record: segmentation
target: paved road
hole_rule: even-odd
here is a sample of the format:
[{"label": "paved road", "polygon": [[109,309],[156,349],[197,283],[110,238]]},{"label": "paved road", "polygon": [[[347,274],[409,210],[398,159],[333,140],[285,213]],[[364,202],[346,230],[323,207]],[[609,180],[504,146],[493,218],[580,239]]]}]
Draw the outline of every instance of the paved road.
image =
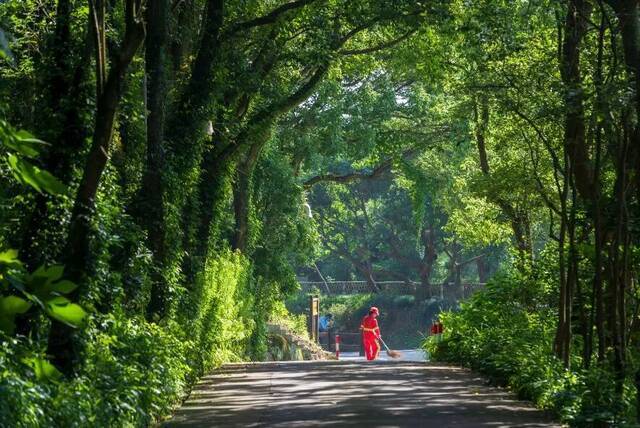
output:
[{"label": "paved road", "polygon": [[[419,349],[409,349],[407,350],[399,350],[400,354],[400,357],[395,359],[390,357],[383,351],[380,352],[378,359],[382,361],[412,361],[416,362],[421,361],[426,361],[426,356],[424,351]],[[366,358],[363,356],[359,356],[359,353],[355,352],[344,352],[340,354],[340,360],[351,361],[366,361]]]},{"label": "paved road", "polygon": [[486,386],[483,379],[466,370],[421,362],[403,361],[380,361],[372,362],[352,361],[290,362],[228,365],[218,372],[204,378],[173,419],[166,423],[163,427],[337,427],[346,426],[381,427],[456,427],[460,428],[503,427],[559,427],[529,405],[518,401],[503,390]]}]

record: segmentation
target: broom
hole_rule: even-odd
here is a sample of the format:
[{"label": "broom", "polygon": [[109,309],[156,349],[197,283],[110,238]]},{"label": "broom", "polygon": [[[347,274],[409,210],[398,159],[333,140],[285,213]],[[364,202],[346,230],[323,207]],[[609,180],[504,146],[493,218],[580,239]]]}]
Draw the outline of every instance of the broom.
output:
[{"label": "broom", "polygon": [[394,359],[397,359],[401,357],[402,355],[402,353],[398,351],[394,350],[391,350],[382,339],[383,338],[379,338],[380,342],[383,344],[386,349],[386,352],[388,356]]}]

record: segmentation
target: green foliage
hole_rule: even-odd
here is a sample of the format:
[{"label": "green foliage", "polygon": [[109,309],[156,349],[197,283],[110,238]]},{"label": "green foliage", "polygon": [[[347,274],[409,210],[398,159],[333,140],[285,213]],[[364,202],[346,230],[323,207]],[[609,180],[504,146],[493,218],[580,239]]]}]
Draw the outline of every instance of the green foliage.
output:
[{"label": "green foliage", "polygon": [[[174,405],[184,394],[193,370],[188,364],[187,355],[194,344],[189,341],[187,335],[174,325],[163,328],[138,319],[129,319],[120,314],[93,320],[97,322],[86,331],[86,363],[73,380],[63,379],[49,363],[35,356],[36,351],[31,344],[16,340],[4,341],[0,352],[0,362],[3,368],[0,372],[0,394],[4,397],[0,404],[0,426],[29,427],[146,426],[159,416],[168,414]],[[43,382],[44,378],[57,380],[54,382]]]},{"label": "green foliage", "polygon": [[66,187],[56,178],[50,173],[37,167],[26,159],[32,159],[38,156],[42,146],[47,145],[42,141],[37,139],[25,130],[17,131],[4,120],[0,120],[0,157],[12,173],[14,178],[23,185],[31,187],[39,192],[45,192],[54,195],[65,195],[68,191]]},{"label": "green foliage", "polygon": [[20,314],[24,314],[32,305],[32,303],[17,296],[5,296],[0,298],[0,330],[1,330],[8,334],[13,334],[15,329],[15,317]]},{"label": "green foliage", "polygon": [[292,314],[287,308],[284,302],[278,301],[274,303],[272,313],[269,319],[269,322],[286,327],[291,331],[302,337],[308,337],[308,330],[307,323],[308,319],[307,315],[302,313]]},{"label": "green foliage", "polygon": [[197,279],[189,301],[184,303],[184,310],[196,310],[184,322],[198,352],[194,356],[199,372],[203,373],[225,361],[239,361],[246,357],[249,340],[257,326],[253,315],[255,299],[251,289],[252,285],[251,267],[248,260],[239,253],[224,249],[214,258],[209,259],[203,275]]},{"label": "green foliage", "polygon": [[[146,426],[167,413],[197,376],[225,361],[265,357],[267,351],[266,323],[271,319],[303,332],[303,317],[290,315],[281,302],[297,292],[296,274],[316,275],[305,268],[317,261],[324,273],[340,279],[402,279],[427,283],[485,280],[515,247],[523,261],[518,272],[502,276],[458,313],[446,315],[445,342],[428,345],[437,357],[472,365],[574,423],[620,422],[630,409],[630,373],[638,364],[637,350],[629,350],[625,367],[613,369],[604,365],[583,372],[564,370],[551,354],[560,276],[555,257],[568,255],[564,247],[547,244],[567,238],[567,219],[577,240],[575,316],[595,320],[591,282],[596,270],[594,236],[604,236],[603,267],[606,301],[622,280],[620,318],[599,326],[611,336],[629,338],[628,349],[638,348],[633,315],[638,313],[638,166],[635,140],[638,114],[632,67],[625,67],[630,44],[613,7],[591,8],[583,17],[588,31],[578,45],[581,75],[567,86],[562,38],[574,33],[565,27],[566,3],[450,0],[429,2],[411,0],[255,1],[225,2],[220,29],[204,1],[169,2],[167,25],[153,26],[150,15],[141,10],[150,44],[142,42],[125,69],[119,69],[127,26],[125,2],[110,2],[105,12],[106,52],[97,52],[87,32],[91,5],[85,1],[0,0],[0,390],[0,426]],[[381,306],[383,331],[393,332],[391,343],[411,344],[440,310],[456,303],[385,294],[329,297],[323,303],[342,328],[354,331],[369,305]],[[68,344],[74,372],[63,379],[48,361],[48,338],[60,322],[75,328]],[[69,247],[86,259],[72,269],[74,283],[62,276]],[[94,67],[96,52],[109,72],[121,72],[103,88]],[[573,189],[595,178],[601,206]],[[568,128],[576,111],[585,118],[582,132]],[[288,303],[293,312],[304,313],[306,295]],[[308,186],[312,177],[351,183]],[[236,229],[247,233],[246,246],[234,241]],[[584,94],[584,106],[569,105],[576,94]],[[574,332],[574,353],[586,333]],[[77,236],[68,233],[84,222],[88,227]],[[584,144],[584,159],[573,158],[580,144]],[[616,365],[610,348],[602,358]],[[583,322],[586,331],[600,321]],[[106,138],[97,152],[90,147]],[[573,368],[582,356],[572,355]],[[584,166],[587,181],[578,176]]]},{"label": "green foliage", "polygon": [[[42,266],[32,273],[27,272],[22,264],[17,258],[17,252],[13,250],[0,253],[0,291],[4,294],[0,296],[0,306],[3,310],[0,314],[0,329],[9,334],[13,334],[15,327],[15,317],[26,312],[34,305],[41,308],[47,315],[72,327],[81,327],[87,315],[84,309],[64,296],[72,292],[77,288],[77,284],[70,281],[62,279],[64,267],[60,265],[46,267]],[[21,297],[9,293],[19,293]]]},{"label": "green foliage", "polygon": [[[496,384],[507,385],[521,397],[533,401],[538,406],[552,411],[573,426],[591,426],[595,423],[612,423],[619,427],[634,411],[634,395],[630,388],[626,388],[623,401],[619,402],[614,397],[612,373],[603,366],[595,365],[589,370],[567,370],[551,352],[556,323],[555,312],[549,305],[553,300],[552,288],[545,278],[541,262],[540,271],[531,273],[531,277],[524,277],[518,272],[503,273],[494,278],[483,291],[477,293],[456,312],[443,313],[440,317],[444,325],[444,336],[441,343],[429,337],[423,344],[433,360],[450,362],[470,367],[486,375]],[[580,362],[579,356],[573,355],[573,362],[577,367]]]}]

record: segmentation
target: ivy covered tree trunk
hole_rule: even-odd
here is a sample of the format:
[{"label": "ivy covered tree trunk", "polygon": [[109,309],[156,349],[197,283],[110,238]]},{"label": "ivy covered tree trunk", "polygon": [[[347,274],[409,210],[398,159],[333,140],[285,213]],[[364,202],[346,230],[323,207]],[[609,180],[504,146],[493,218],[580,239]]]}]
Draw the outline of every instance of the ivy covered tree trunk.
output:
[{"label": "ivy covered tree trunk", "polygon": [[[68,277],[78,283],[83,283],[89,270],[90,253],[91,223],[94,217],[95,201],[100,181],[108,160],[115,118],[121,95],[122,84],[127,68],[144,39],[144,25],[139,14],[142,10],[139,1],[128,0],[126,4],[126,32],[120,49],[105,81],[97,83],[99,97],[97,101],[95,125],[92,143],[87,157],[71,214],[66,262]],[[65,324],[53,320],[49,337],[48,352],[52,357],[55,364],[63,373],[71,374],[73,367],[73,361],[76,357],[71,338],[73,330]],[[103,61],[106,56],[99,45],[96,51],[96,62]],[[106,69],[106,64],[96,66]],[[75,296],[80,295],[77,290]]]},{"label": "ivy covered tree trunk", "polygon": [[[167,165],[171,167],[171,178],[167,180],[164,196],[175,202],[174,214],[183,215],[189,194],[180,188],[196,167],[203,162],[203,153],[206,153],[207,123],[215,117],[215,106],[220,93],[215,84],[215,77],[219,59],[221,42],[220,33],[224,20],[224,0],[207,0],[205,7],[205,11],[202,21],[200,41],[187,83],[179,91],[176,102],[172,104],[165,122],[165,139],[167,143]],[[163,249],[167,258],[178,259],[183,249],[183,241],[189,237],[180,236],[185,230],[165,230]],[[190,273],[186,271],[187,277],[194,278]]]},{"label": "ivy covered tree trunk", "polygon": [[[38,136],[51,145],[45,149],[43,162],[45,169],[51,172],[65,184],[72,182],[77,153],[82,150],[88,132],[83,123],[83,115],[87,113],[87,109],[83,104],[71,101],[88,96],[84,88],[87,79],[90,51],[88,34],[79,40],[75,40],[71,29],[75,5],[73,0],[58,0],[56,8],[54,33],[47,42],[44,60],[46,67],[42,77],[43,102],[41,106],[41,117]],[[20,247],[24,260],[31,269],[35,269],[45,262],[49,263],[59,259],[62,252],[64,238],[60,232],[57,220],[51,218],[51,206],[58,208],[56,201],[46,194],[38,193],[35,198],[33,210],[25,219],[20,232],[21,238]]]},{"label": "ivy covered tree trunk", "polygon": [[147,108],[149,113],[147,119],[147,139],[146,162],[142,185],[138,198],[139,207],[137,214],[140,222],[144,224],[148,235],[148,244],[154,259],[150,299],[147,309],[147,316],[150,320],[155,316],[162,318],[167,311],[167,286],[161,272],[165,265],[165,242],[164,191],[162,172],[165,166],[164,157],[164,133],[166,100],[168,95],[167,80],[167,51],[169,0],[151,1],[147,8],[147,33],[145,49],[145,69],[147,80]]},{"label": "ivy covered tree trunk", "polygon": [[236,171],[236,180],[233,192],[234,196],[235,230],[233,242],[233,248],[237,249],[244,253],[246,251],[249,237],[249,221],[251,198],[251,185],[254,168],[259,157],[263,144],[259,143],[254,143],[250,148],[243,160],[239,162]]}]

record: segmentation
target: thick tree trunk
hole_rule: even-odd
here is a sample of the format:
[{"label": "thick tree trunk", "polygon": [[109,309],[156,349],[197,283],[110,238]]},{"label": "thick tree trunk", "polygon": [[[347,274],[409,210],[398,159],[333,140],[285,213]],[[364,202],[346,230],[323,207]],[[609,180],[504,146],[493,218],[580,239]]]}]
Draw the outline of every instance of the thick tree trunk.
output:
[{"label": "thick tree trunk", "polygon": [[148,235],[148,244],[154,259],[154,266],[152,277],[150,300],[147,307],[147,318],[163,317],[167,309],[167,288],[161,273],[165,260],[165,225],[163,197],[164,193],[162,173],[164,166],[164,142],[165,111],[167,92],[167,54],[169,0],[154,0],[147,5],[147,35],[145,49],[146,60],[145,65],[147,80],[147,109],[149,113],[147,119],[147,145],[146,162],[142,185],[138,198],[139,207],[137,215],[140,222],[144,225]]},{"label": "thick tree trunk", "polygon": [[[186,180],[193,169],[204,162],[209,163],[210,159],[206,159],[204,142],[208,123],[215,116],[216,100],[220,94],[216,89],[216,68],[221,46],[220,32],[223,24],[224,12],[224,0],[208,0],[205,7],[200,41],[188,82],[180,92],[177,100],[171,107],[171,112],[165,120],[165,139],[167,143],[167,160],[177,181]],[[190,223],[180,230],[165,231],[162,247],[166,257],[178,257],[182,249],[190,250],[188,258],[195,258],[189,236],[185,236],[185,229],[189,229]],[[176,208],[183,217],[188,208],[187,203],[188,196],[179,185],[165,189],[169,199],[176,201]],[[196,260],[183,260],[183,266],[188,281],[192,281],[199,264]],[[195,206],[192,214],[199,214],[199,208]],[[189,216],[190,221],[197,222],[198,220]],[[200,182],[199,187],[207,185]],[[168,237],[169,232],[175,236]]]},{"label": "thick tree trunk", "polygon": [[[70,0],[61,0],[57,3],[55,32],[47,44],[46,52],[50,53],[42,86],[44,96],[42,108],[43,118],[37,136],[52,144],[43,149],[43,161],[45,169],[53,174],[64,183],[68,185],[72,178],[75,155],[82,150],[86,135],[86,131],[82,118],[83,113],[81,103],[68,101],[83,98],[83,84],[87,76],[87,64],[90,53],[89,40],[85,39],[85,45],[77,45],[72,38],[70,28],[73,9]],[[39,193],[34,196],[33,208],[24,219],[17,237],[21,258],[31,272],[46,263],[57,262],[63,247],[58,242],[64,242],[64,237],[59,227],[59,220],[50,217],[50,206],[59,206],[57,200],[46,194]],[[16,330],[19,335],[29,336],[35,322],[34,314],[37,310],[36,306],[16,319]],[[71,60],[77,56],[81,58],[76,62]]]},{"label": "thick tree trunk", "polygon": [[590,13],[590,4],[584,0],[569,0],[568,9],[564,27],[564,37],[562,51],[561,76],[565,87],[564,101],[566,110],[564,136],[564,147],[571,163],[571,168],[574,175],[577,188],[581,195],[588,200],[593,200],[593,171],[589,158],[589,152],[585,136],[584,107],[584,95],[580,67],[580,50],[582,41],[586,32],[587,19]]},{"label": "thick tree trunk", "polygon": [[[117,60],[113,65],[97,103],[93,141],[86,160],[70,220],[67,260],[68,273],[76,279],[80,280],[87,267],[87,263],[89,256],[89,245],[90,225],[95,204],[95,199],[103,172],[108,161],[116,113],[120,100],[122,83],[127,69],[135,54],[142,43],[145,35],[144,26],[138,19],[134,0],[127,1],[129,12],[127,30]],[[103,55],[98,53],[97,60]]]},{"label": "thick tree trunk", "polygon": [[[70,0],[61,0],[57,2],[55,31],[47,46],[50,57],[46,64],[42,87],[44,105],[42,106],[43,118],[37,135],[52,145],[45,147],[43,154],[44,167],[64,183],[69,183],[72,178],[77,153],[81,151],[87,135],[83,120],[83,104],[72,101],[85,97],[84,85],[87,75],[90,52],[90,41],[85,36],[84,43],[79,44],[73,40],[70,29],[73,9]],[[26,217],[20,232],[20,250],[21,258],[31,271],[43,264],[56,261],[62,251],[62,246],[56,244],[64,241],[64,237],[59,235],[58,221],[51,222],[49,216],[50,203],[57,204],[46,194],[36,194],[33,211]]]},{"label": "thick tree trunk", "polygon": [[[591,7],[586,0],[569,0],[564,26],[564,38],[562,43],[561,74],[565,89],[564,99],[566,111],[564,133],[564,141],[565,159],[564,190],[561,196],[563,222],[568,233],[570,247],[566,275],[561,281],[560,288],[559,321],[555,346],[556,355],[563,360],[565,366],[569,366],[571,334],[571,314],[576,271],[575,246],[575,189],[573,193],[573,199],[571,217],[567,218],[567,184],[575,185],[582,196],[589,200],[593,200],[593,170],[590,162],[585,130],[582,82],[580,68],[580,47],[586,31],[586,26]],[[560,248],[560,255],[564,253],[564,248]],[[559,245],[565,245],[562,238]],[[565,270],[564,265],[560,269]]]},{"label": "thick tree trunk", "polygon": [[[126,70],[144,39],[144,24],[138,20],[139,6],[138,1],[128,0],[126,7],[126,30],[122,45],[98,99],[93,140],[85,165],[70,220],[70,226],[66,259],[66,274],[74,281],[81,284],[87,271],[90,252],[90,233],[96,196],[102,175],[107,164],[115,117],[121,94],[121,88]],[[49,337],[48,352],[52,357],[55,365],[65,374],[71,374],[75,351],[73,347],[71,337],[73,330],[64,324],[53,320]],[[100,61],[105,55],[97,51],[96,60]],[[78,289],[72,297],[80,295]]]}]

